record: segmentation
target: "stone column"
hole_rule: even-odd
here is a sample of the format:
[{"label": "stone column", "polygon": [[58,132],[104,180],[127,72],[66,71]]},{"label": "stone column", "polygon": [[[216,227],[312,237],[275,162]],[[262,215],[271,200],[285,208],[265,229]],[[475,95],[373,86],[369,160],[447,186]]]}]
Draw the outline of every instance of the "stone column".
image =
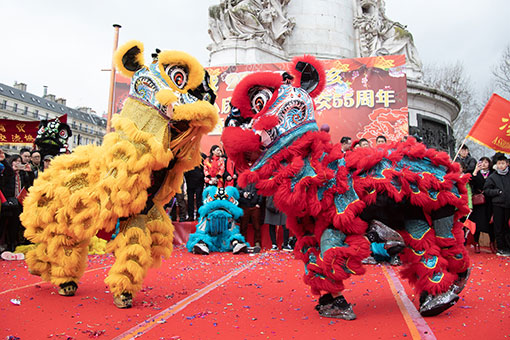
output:
[{"label": "stone column", "polygon": [[352,58],[356,56],[355,30],[353,26],[353,20],[355,12],[355,0],[291,0],[288,5],[288,16],[294,18],[296,24],[284,47],[290,57],[306,54],[310,54],[322,59],[329,59]]}]

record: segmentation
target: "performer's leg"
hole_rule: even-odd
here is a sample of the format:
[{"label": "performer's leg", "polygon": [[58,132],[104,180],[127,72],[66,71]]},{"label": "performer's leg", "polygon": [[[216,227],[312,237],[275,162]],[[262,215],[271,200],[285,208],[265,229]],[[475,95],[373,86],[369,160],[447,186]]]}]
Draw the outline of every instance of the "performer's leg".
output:
[{"label": "performer's leg", "polygon": [[208,255],[212,249],[212,251],[217,251],[213,238],[206,232],[206,227],[207,221],[205,218],[201,218],[196,226],[196,230],[195,233],[189,235],[189,238],[186,246],[189,252],[196,254],[203,255]]},{"label": "performer's leg", "polygon": [[25,235],[37,244],[36,248],[28,252],[26,260],[30,273],[41,276],[42,280],[49,281],[56,285],[60,286],[59,294],[67,296],[73,296],[78,288],[77,284],[84,272],[87,266],[88,246],[91,240],[83,235],[80,237],[76,235],[62,234],[51,232],[51,230],[58,230],[58,226],[55,222],[49,224],[44,230],[45,233],[51,233],[51,237],[44,236],[42,228],[32,229]]},{"label": "performer's leg", "polygon": [[454,276],[454,282],[457,286],[454,292],[458,294],[462,291],[467,281],[469,274],[469,260],[464,243],[463,224],[458,221],[454,222],[454,216],[452,215],[437,218],[433,220],[433,225],[436,237],[436,244],[441,248],[441,255],[447,262],[447,266],[446,270]]},{"label": "performer's leg", "polygon": [[159,203],[155,203],[148,213],[146,225],[148,230],[149,230],[152,242],[151,247],[152,267],[158,267],[161,262],[161,258],[167,258],[171,255],[173,248],[173,239],[174,227],[170,219],[165,212],[163,207]]},{"label": "performer's leg", "polygon": [[364,272],[360,261],[369,254],[369,243],[363,236],[355,235],[348,236],[337,229],[329,228],[323,232],[320,242],[320,258],[317,258],[316,254],[310,253],[310,264],[314,264],[319,266],[321,270],[314,270],[313,266],[308,265],[307,269],[315,272],[311,283],[316,288],[330,292],[319,298],[319,303],[316,308],[321,316],[349,320],[354,320],[356,316],[353,311],[352,306],[346,300],[341,293],[344,287],[343,280],[347,279],[351,274],[359,274]]},{"label": "performer's leg", "polygon": [[122,308],[128,308],[132,306],[132,296],[140,290],[148,269],[152,263],[151,250],[151,237],[150,232],[146,227],[147,215],[137,215],[121,222],[120,229],[121,231],[109,247],[109,251],[113,250],[116,260],[109,273],[105,281],[114,295],[114,302],[117,307]]},{"label": "performer's leg", "polygon": [[405,249],[402,257],[407,266],[400,273],[413,284],[420,295],[420,313],[424,316],[430,316],[437,315],[455,304],[459,297],[449,289],[457,277],[448,271],[448,262],[441,253],[441,250],[437,243],[434,231],[425,220],[413,219],[405,220],[405,230],[402,234],[409,248]]}]

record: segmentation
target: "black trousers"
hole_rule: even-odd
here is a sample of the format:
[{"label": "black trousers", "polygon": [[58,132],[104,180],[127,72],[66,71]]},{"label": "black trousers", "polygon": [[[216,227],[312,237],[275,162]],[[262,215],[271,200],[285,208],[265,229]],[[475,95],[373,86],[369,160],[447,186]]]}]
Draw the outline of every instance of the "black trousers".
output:
[{"label": "black trousers", "polygon": [[[277,244],[276,227],[275,225],[269,225],[269,232],[272,244],[276,245]],[[289,231],[284,224],[283,226],[282,224],[283,230],[283,246],[284,246],[288,245],[289,237]]]},{"label": "black trousers", "polygon": [[509,225],[510,215],[510,208],[505,208],[493,205],[493,210],[494,230],[496,246],[497,250],[510,250],[510,229]]},{"label": "black trousers", "polygon": [[19,217],[22,209],[17,207],[12,209],[12,211],[7,212],[5,208],[0,214],[0,231],[4,238],[8,251],[14,251],[17,246],[24,243],[23,240],[24,240],[23,233],[24,229],[21,224]]},{"label": "black trousers", "polygon": [[[192,186],[188,186],[187,190],[188,206],[188,213],[189,219],[194,219],[195,211],[198,219],[198,210],[202,205],[203,203],[202,198],[203,188],[203,184],[202,186],[198,186],[196,187]],[[196,205],[196,210],[195,209],[195,203]]]}]

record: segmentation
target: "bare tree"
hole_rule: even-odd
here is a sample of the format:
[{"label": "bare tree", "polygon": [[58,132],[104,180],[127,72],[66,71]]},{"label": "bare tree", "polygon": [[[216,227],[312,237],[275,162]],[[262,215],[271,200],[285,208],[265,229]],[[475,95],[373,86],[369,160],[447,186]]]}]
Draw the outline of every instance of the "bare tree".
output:
[{"label": "bare tree", "polygon": [[492,72],[496,86],[496,88],[500,90],[506,94],[510,94],[510,43],[504,50],[497,64],[493,67]]},{"label": "bare tree", "polygon": [[[467,74],[463,65],[459,60],[455,63],[441,65],[433,64],[425,65],[424,70],[424,82],[431,87],[442,91],[456,98],[461,104],[461,111],[455,120],[452,125],[455,138],[457,142],[457,148],[463,142],[469,131],[475,122],[483,108],[482,103],[476,99],[477,97],[471,80]],[[477,144],[467,141],[466,143],[469,147],[473,156],[477,157],[487,154],[488,149]]]}]

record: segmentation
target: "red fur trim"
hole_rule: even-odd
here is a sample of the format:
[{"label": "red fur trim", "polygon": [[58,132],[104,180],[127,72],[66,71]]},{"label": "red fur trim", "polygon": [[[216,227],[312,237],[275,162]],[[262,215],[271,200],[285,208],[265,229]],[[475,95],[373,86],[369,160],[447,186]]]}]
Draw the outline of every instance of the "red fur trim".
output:
[{"label": "red fur trim", "polygon": [[327,276],[334,280],[343,280],[349,277],[351,274],[344,269],[346,269],[356,275],[360,275],[364,273],[365,269],[362,264],[361,261],[370,255],[370,244],[366,238],[362,235],[351,235],[346,238],[345,242],[347,246],[341,247],[335,247],[325,251],[322,258],[324,270]]},{"label": "red fur trim", "polygon": [[239,127],[226,127],[221,138],[226,152],[229,159],[233,161],[237,169],[241,171],[250,167],[249,166],[245,158],[245,154],[251,152],[255,155],[260,155],[260,137],[251,131],[245,130]]},{"label": "red fur trim", "polygon": [[[248,93],[251,88],[255,86],[267,87],[273,89],[273,94],[277,92],[282,83],[282,77],[280,74],[272,72],[258,72],[246,76],[241,80],[235,88],[232,95],[231,103],[241,111],[241,115],[246,118],[252,117],[256,116],[252,109],[252,105]],[[269,102],[264,107],[268,107]]]},{"label": "red fur trim", "polygon": [[295,57],[292,62],[293,62],[293,66],[291,72],[295,77],[293,85],[295,87],[301,87],[301,76],[302,76],[301,72],[297,71],[296,68],[297,63],[301,61],[312,65],[317,71],[319,75],[319,82],[314,90],[308,94],[313,98],[317,96],[321,93],[324,88],[326,82],[326,78],[324,69],[321,62],[314,57],[310,55],[305,55],[301,57]]},{"label": "red fur trim", "polygon": [[253,128],[257,130],[269,130],[279,124],[278,117],[275,115],[270,115],[268,116],[263,116],[261,117],[254,123]]}]

